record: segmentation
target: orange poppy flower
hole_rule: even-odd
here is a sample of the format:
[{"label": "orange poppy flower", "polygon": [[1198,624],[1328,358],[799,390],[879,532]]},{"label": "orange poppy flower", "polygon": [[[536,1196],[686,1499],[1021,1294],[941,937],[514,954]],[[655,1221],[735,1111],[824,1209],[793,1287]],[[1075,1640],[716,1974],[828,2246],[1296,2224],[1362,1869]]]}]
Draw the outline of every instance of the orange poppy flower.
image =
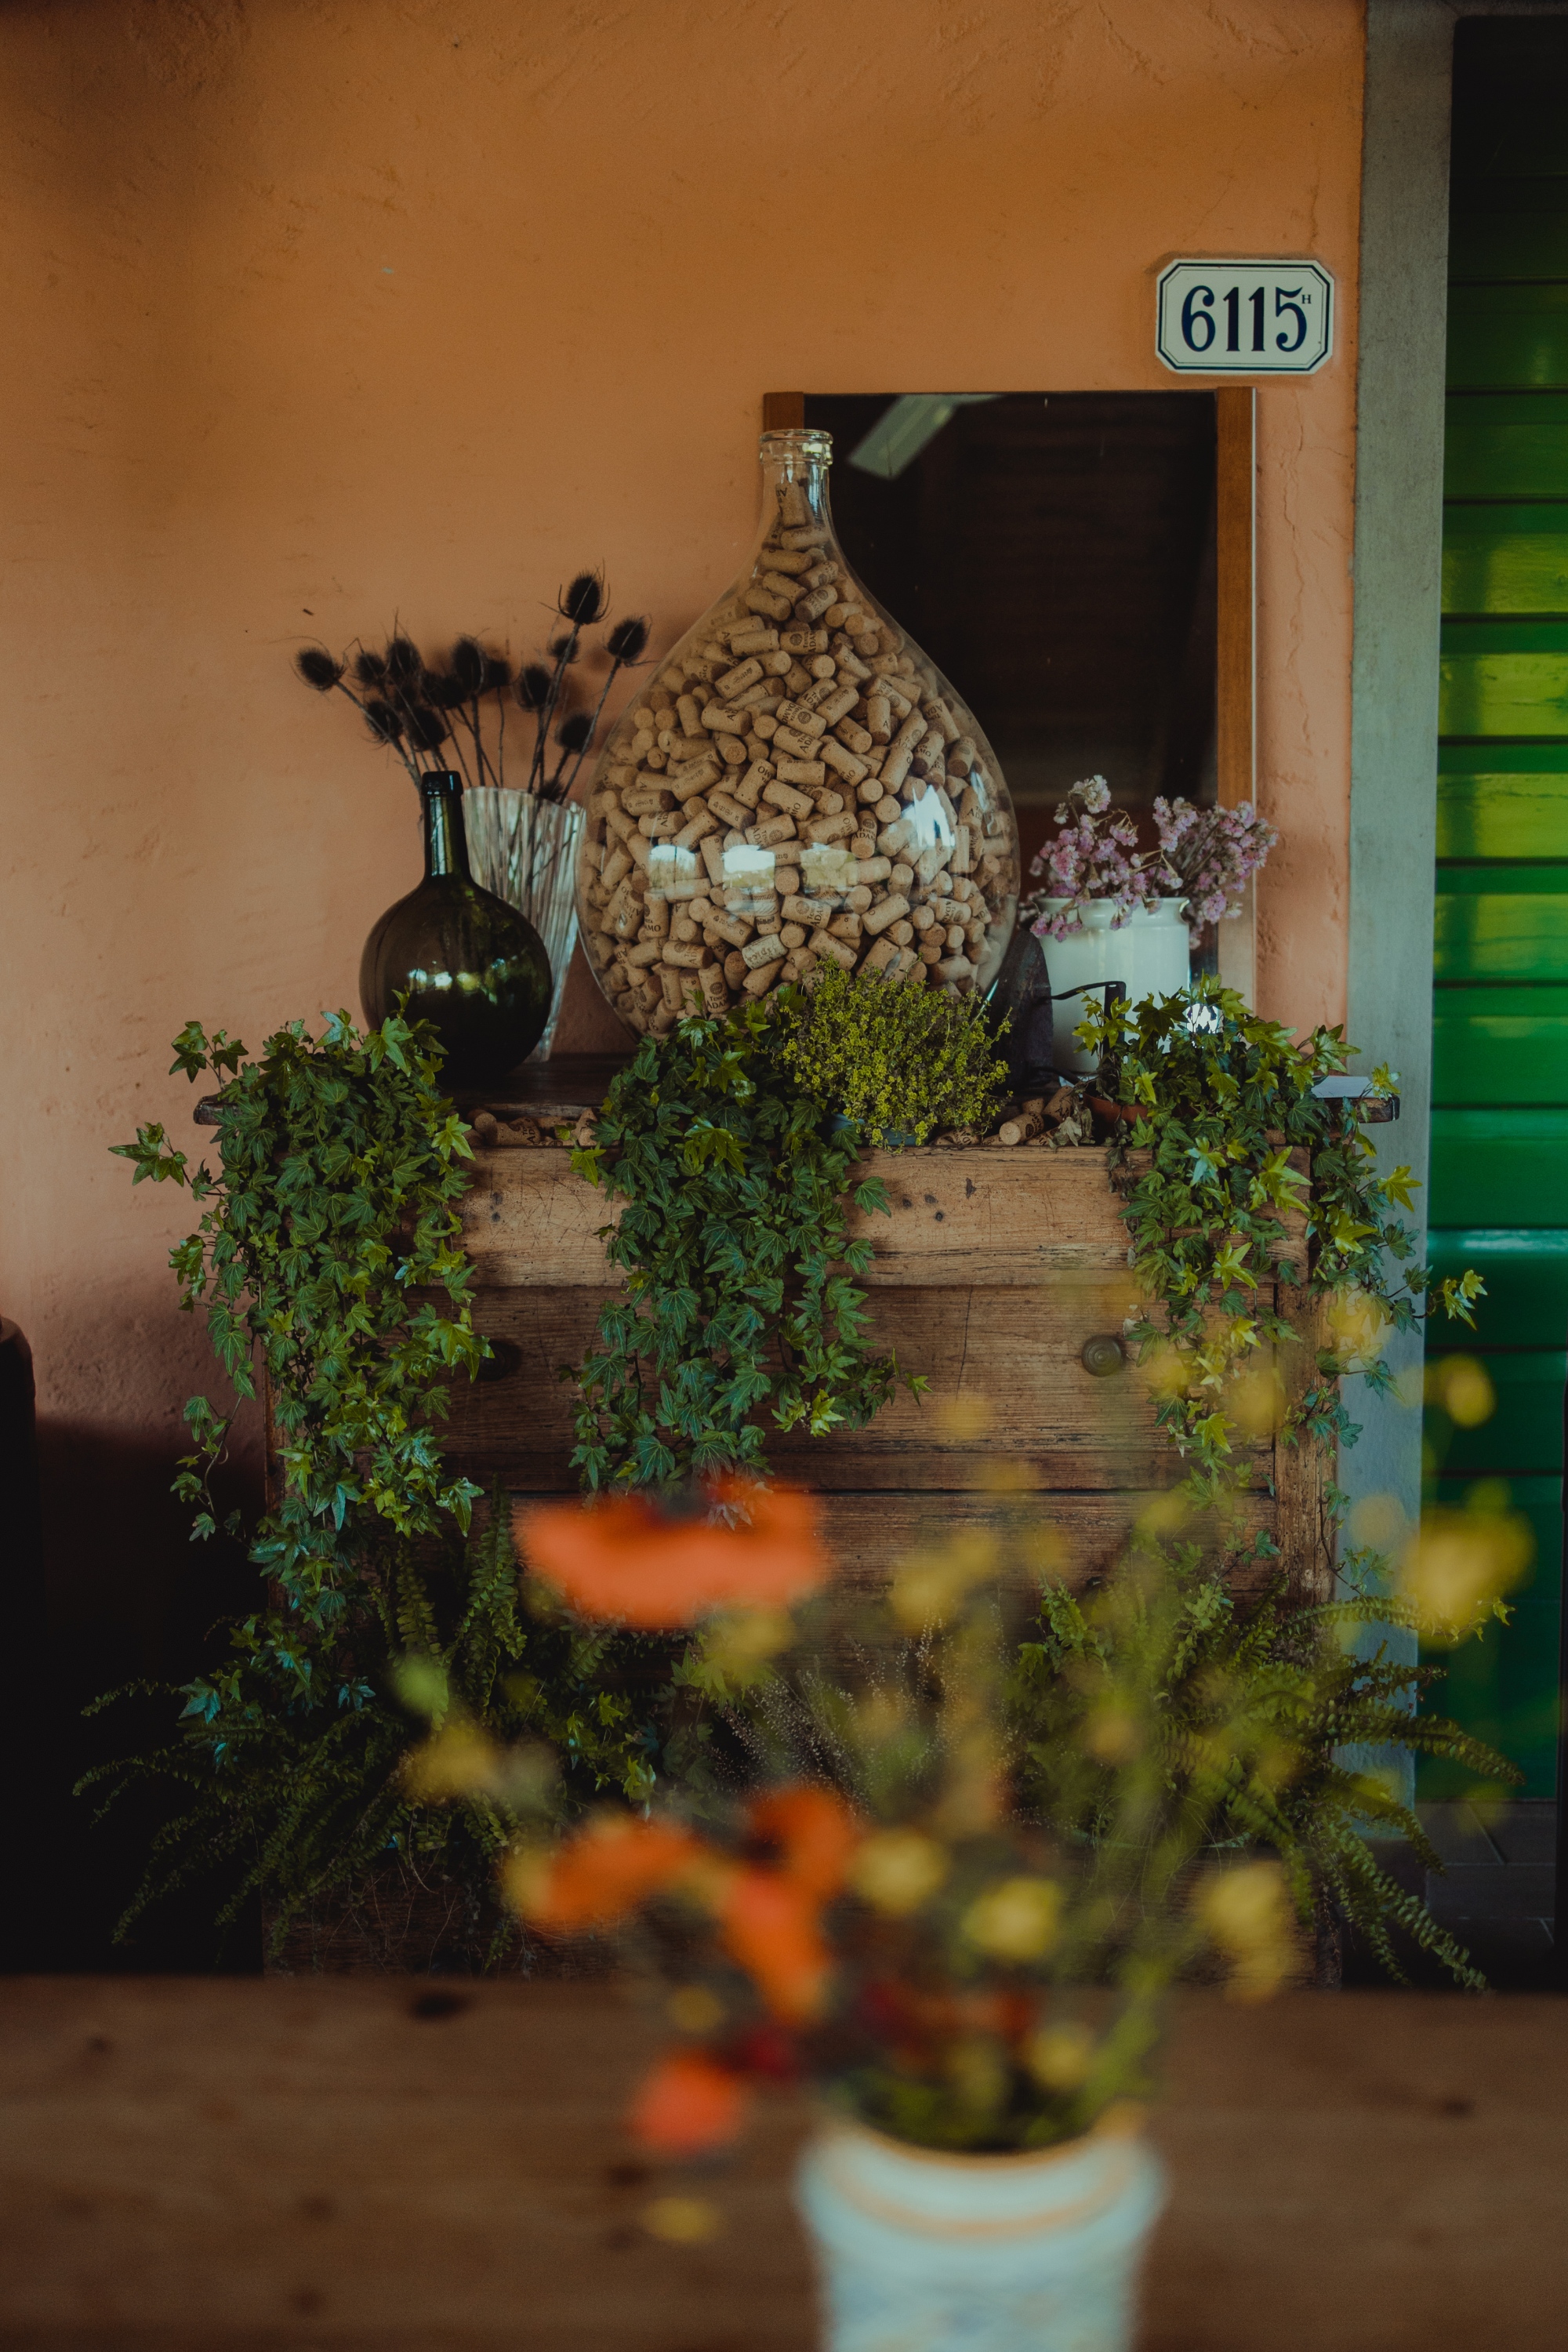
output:
[{"label": "orange poppy flower", "polygon": [[520,1907],[535,1926],[565,1933],[612,1924],[637,1909],[647,1897],[673,1882],[700,1859],[705,1850],[691,1834],[664,1823],[612,1816],[563,1843],[538,1880],[519,1889]]},{"label": "orange poppy flower", "polygon": [[750,1867],[735,1874],[722,1891],[719,1905],[722,1941],[727,1951],[752,1978],[772,2012],[790,2023],[804,2023],[820,2014],[826,1997],[832,1958],[819,1928],[819,1901],[804,1885],[775,1871]]},{"label": "orange poppy flower", "polygon": [[843,1887],[850,1863],[864,1833],[853,1811],[835,1791],[819,1786],[803,1785],[776,1790],[753,1801],[747,1818],[753,1835],[778,1843],[783,1873],[821,1901],[829,1898]]},{"label": "orange poppy flower", "polygon": [[698,2051],[677,2052],[660,2061],[646,2077],[634,2100],[628,2118],[632,2131],[646,2146],[670,2155],[692,2154],[733,2138],[741,2128],[750,2098],[741,2077]]},{"label": "orange poppy flower", "polygon": [[517,1509],[513,1524],[520,1549],[531,1566],[578,1612],[653,1630],[675,1630],[720,1607],[784,1605],[820,1585],[826,1571],[814,1498],[797,1490],[731,1480],[711,1482],[705,1490],[713,1507],[734,1517],[672,1517],[642,1495],[619,1496],[587,1505],[571,1504]]}]

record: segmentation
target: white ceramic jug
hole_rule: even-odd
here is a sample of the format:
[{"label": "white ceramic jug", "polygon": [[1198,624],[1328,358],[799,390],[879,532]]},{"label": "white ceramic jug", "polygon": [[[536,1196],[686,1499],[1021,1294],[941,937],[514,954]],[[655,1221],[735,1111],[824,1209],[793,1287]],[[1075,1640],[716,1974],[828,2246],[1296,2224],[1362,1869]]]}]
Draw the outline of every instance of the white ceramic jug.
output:
[{"label": "white ceramic jug", "polygon": [[[1042,940],[1054,997],[1088,986],[1093,994],[1068,996],[1053,1006],[1053,1066],[1063,1072],[1090,1072],[1097,1060],[1072,1034],[1100,993],[1094,983],[1121,982],[1131,1003],[1186,988],[1190,975],[1190,950],[1184,900],[1169,897],[1139,907],[1118,924],[1119,907],[1113,899],[1093,900],[1079,908],[1065,939],[1045,935]],[[1053,916],[1066,905],[1065,899],[1045,900],[1045,909]]]}]

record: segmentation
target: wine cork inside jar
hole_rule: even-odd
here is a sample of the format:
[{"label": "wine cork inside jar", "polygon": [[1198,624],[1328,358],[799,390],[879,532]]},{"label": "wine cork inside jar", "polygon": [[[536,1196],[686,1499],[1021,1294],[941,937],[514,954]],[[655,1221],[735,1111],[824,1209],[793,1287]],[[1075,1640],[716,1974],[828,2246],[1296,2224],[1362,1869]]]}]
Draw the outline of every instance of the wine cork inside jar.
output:
[{"label": "wine cork inside jar", "polygon": [[830,436],[800,431],[763,435],[763,526],[746,572],[667,656],[612,732],[593,777],[578,872],[579,926],[592,966],[618,1013],[637,1032],[664,1034],[689,1012],[715,1013],[809,978],[823,962],[962,995],[988,986],[1014,929],[1019,885],[1016,825],[1001,771],[973,713],[851,572],[837,542],[826,493]]}]

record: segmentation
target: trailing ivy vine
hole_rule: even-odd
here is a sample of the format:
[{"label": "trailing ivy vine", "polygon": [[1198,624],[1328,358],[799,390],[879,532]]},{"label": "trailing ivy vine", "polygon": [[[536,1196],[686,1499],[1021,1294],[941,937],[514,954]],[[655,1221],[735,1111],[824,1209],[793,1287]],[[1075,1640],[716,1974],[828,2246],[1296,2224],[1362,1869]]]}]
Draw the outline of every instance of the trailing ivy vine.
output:
[{"label": "trailing ivy vine", "polygon": [[[312,1662],[301,1635],[329,1628],[345,1610],[366,1525],[408,1539],[437,1533],[447,1521],[466,1529],[478,1487],[446,1476],[431,1423],[446,1412],[451,1374],[471,1378],[487,1349],[471,1326],[471,1276],[455,1202],[467,1188],[467,1129],[438,1091],[435,1033],[395,1016],[362,1037],[340,1012],[314,1041],[298,1021],[273,1035],[254,1062],[242,1043],[191,1024],[174,1042],[175,1071],[217,1078],[218,1174],[171,1146],[161,1124],[142,1127],[133,1144],[111,1148],[134,1164],[134,1181],[174,1181],[204,1209],[197,1228],[170,1255],[185,1313],[205,1305],[208,1335],[237,1400],[226,1412],[200,1396],[185,1408],[195,1450],[181,1463],[175,1492],[198,1507],[193,1536],[214,1533],[210,1483],[239,1403],[256,1396],[258,1366],[268,1375],[283,1491],[258,1528],[253,1556],[277,1587],[280,1605],[237,1628],[237,1655],[264,1652],[303,1696],[311,1695]],[[224,1699],[221,1681],[205,1688],[195,1703],[215,1717]],[[444,1290],[456,1311],[444,1315],[424,1289]]]},{"label": "trailing ivy vine", "polygon": [[605,1228],[608,1259],[626,1273],[626,1294],[601,1311],[596,1343],[581,1367],[575,1463],[586,1486],[661,1484],[730,1466],[765,1471],[764,1421],[781,1431],[865,1426],[900,1382],[918,1393],[926,1384],[867,1343],[862,1293],[853,1281],[872,1260],[871,1244],[850,1236],[850,1213],[889,1213],[884,1189],[877,1180],[854,1181],[862,1139],[780,1065],[773,1016],[751,1003],[720,1019],[686,1019],[663,1041],[650,1036],[611,1087],[589,1146],[574,1152],[576,1171],[626,1202],[617,1226]]},{"label": "trailing ivy vine", "polygon": [[[1143,1308],[1127,1334],[1152,1376],[1158,1418],[1188,1465],[1187,1492],[1197,1504],[1222,1503],[1237,1484],[1237,1440],[1277,1423],[1288,1441],[1305,1433],[1329,1445],[1354,1433],[1337,1386],[1342,1374],[1361,1372],[1374,1391],[1390,1385],[1381,1349],[1390,1331],[1410,1329],[1435,1307],[1468,1323],[1483,1286],[1475,1273],[1439,1280],[1413,1262],[1414,1236],[1399,1213],[1410,1209],[1413,1178],[1406,1166],[1378,1174],[1373,1146],[1345,1102],[1313,1095],[1321,1079],[1344,1072],[1348,1051],[1340,1029],[1319,1028],[1299,1045],[1289,1030],[1254,1015],[1237,993],[1205,977],[1182,995],[1096,1007],[1079,1031],[1105,1058],[1122,1118],[1109,1151],[1112,1182],[1121,1198]],[[1299,1334],[1268,1301],[1276,1278],[1317,1295],[1326,1306],[1324,1342],[1300,1402],[1282,1415],[1260,1350],[1295,1344]],[[1378,1071],[1373,1091],[1393,1091],[1388,1071]]]},{"label": "trailing ivy vine", "polygon": [[477,1799],[433,1813],[417,1804],[398,1776],[410,1733],[396,1679],[410,1659],[438,1672],[469,1717],[510,1738],[547,1738],[567,1759],[568,1802],[608,1788],[642,1799],[662,1758],[660,1696],[671,1663],[661,1646],[632,1636],[589,1633],[545,1608],[524,1615],[502,1497],[471,1527],[479,1488],[446,1472],[437,1433],[453,1378],[470,1378],[489,1348],[473,1328],[457,1200],[468,1186],[467,1129],[440,1092],[435,1033],[395,1017],[362,1036],[341,1013],[313,1040],[298,1022],[275,1034],[253,1061],[241,1043],[191,1024],[175,1043],[175,1070],[215,1076],[218,1171],[190,1163],[155,1124],[118,1150],[142,1181],[177,1183],[203,1208],[198,1227],[171,1253],[185,1312],[201,1308],[236,1402],[226,1410],[199,1396],[186,1408],[195,1450],[181,1462],[174,1490],[195,1507],[194,1538],[216,1531],[211,1485],[237,1409],[267,1371],[281,1491],[251,1532],[250,1557],[267,1582],[267,1602],[230,1628],[226,1658],[183,1687],[184,1715],[170,1743],[90,1776],[113,1795],[133,1777],[157,1776],[180,1787],[184,1809],[163,1830],[133,1911],[198,1870],[234,1865],[231,1913],[256,1888],[284,1920],[325,1888],[346,1890],[389,1854],[487,1885],[504,1832]]}]

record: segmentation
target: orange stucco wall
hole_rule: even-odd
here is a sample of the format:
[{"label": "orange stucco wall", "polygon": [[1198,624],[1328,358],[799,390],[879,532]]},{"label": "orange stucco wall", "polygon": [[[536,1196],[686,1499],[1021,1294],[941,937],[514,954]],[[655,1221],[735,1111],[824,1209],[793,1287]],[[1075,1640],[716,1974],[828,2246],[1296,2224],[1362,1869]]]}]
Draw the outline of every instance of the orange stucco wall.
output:
[{"label": "orange stucco wall", "polygon": [[104,1148],[155,1117],[195,1141],[165,1042],[192,1015],[256,1042],[283,1018],[352,1001],[362,936],[417,870],[412,793],[337,709],[317,704],[289,675],[296,643],[382,629],[395,611],[416,634],[471,625],[528,638],[542,598],[581,561],[605,561],[623,607],[649,608],[667,643],[731,572],[753,520],[753,445],[762,391],[1153,386],[1152,274],[1171,252],[1312,252],[1340,276],[1339,355],[1319,378],[1260,394],[1260,798],[1286,836],[1260,895],[1260,1003],[1293,1023],[1340,1015],[1344,989],[1355,272],[1363,11],[1352,0],[14,0],[0,15],[0,112],[5,747],[4,1248],[0,1306],[31,1334],[62,1503],[117,1497],[90,1536],[99,1604],[118,1605],[127,1518],[153,1494],[205,1357],[200,1331],[174,1314],[164,1254],[185,1222],[169,1190],[138,1189]]}]

